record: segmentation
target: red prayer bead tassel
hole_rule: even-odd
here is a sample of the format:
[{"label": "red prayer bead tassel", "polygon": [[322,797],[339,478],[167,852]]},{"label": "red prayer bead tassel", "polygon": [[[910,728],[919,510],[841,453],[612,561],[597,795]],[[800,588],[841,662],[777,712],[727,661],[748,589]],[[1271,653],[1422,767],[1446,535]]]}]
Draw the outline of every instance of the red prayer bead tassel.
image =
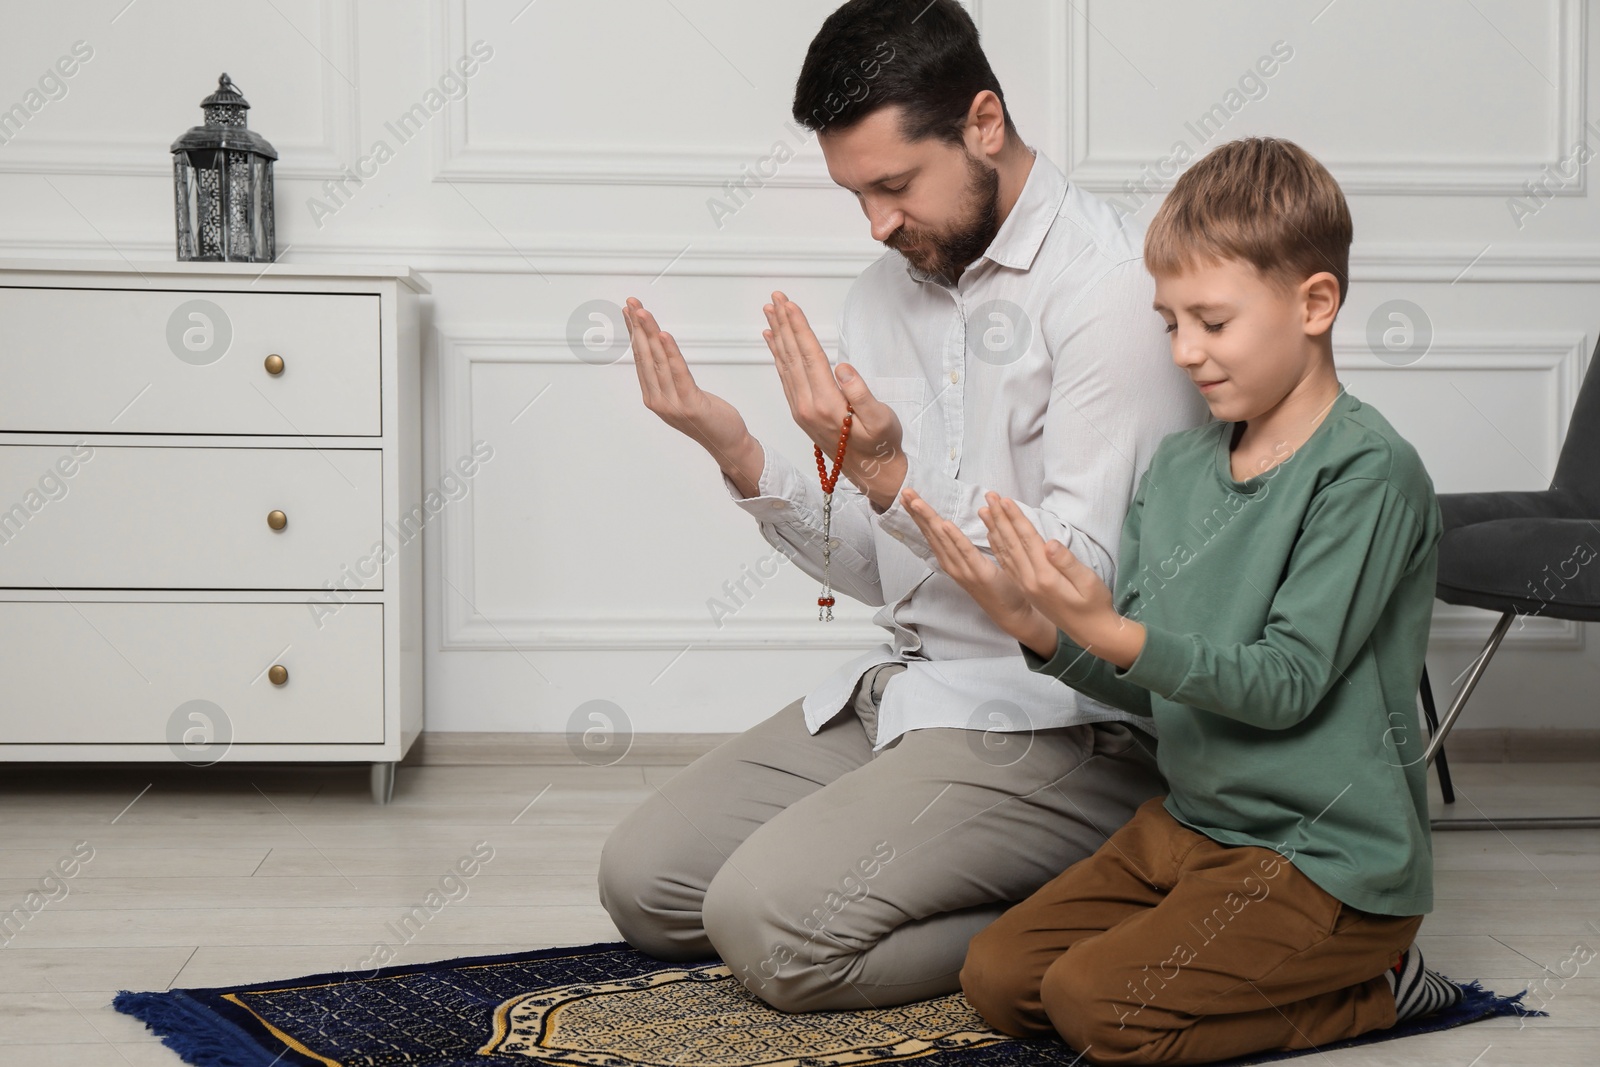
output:
[{"label": "red prayer bead tassel", "polygon": [[824,576],[823,595],[818,598],[819,621],[832,621],[832,607],[836,600],[831,594],[831,584],[828,577],[828,570],[831,557],[831,497],[841,469],[853,418],[853,409],[848,406],[844,417],[840,439],[834,461],[834,470],[831,476],[827,473],[826,464],[820,446],[814,444],[814,453],[824,499],[823,537],[824,541]]}]

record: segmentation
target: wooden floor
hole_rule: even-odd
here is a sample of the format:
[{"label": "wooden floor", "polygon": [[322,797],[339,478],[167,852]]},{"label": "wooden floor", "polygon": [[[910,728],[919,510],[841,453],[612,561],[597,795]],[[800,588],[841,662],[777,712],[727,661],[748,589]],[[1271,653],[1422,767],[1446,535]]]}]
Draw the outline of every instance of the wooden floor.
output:
[{"label": "wooden floor", "polygon": [[[138,1023],[108,1007],[115,991],[254,982],[371,965],[374,943],[399,941],[388,926],[423,900],[455,862],[486,841],[494,853],[459,901],[448,904],[399,951],[397,963],[619,939],[596,899],[595,871],[608,829],[677,767],[427,766],[401,770],[391,806],[372,804],[365,768],[225,765],[206,769],[13,765],[0,770],[0,908],[14,908],[82,840],[94,856],[0,953],[0,1064],[141,1067],[180,1062]],[[1477,978],[1501,993],[1535,986],[1531,999],[1551,1012],[1549,1019],[1503,1020],[1316,1057],[1327,1064],[1550,1065],[1600,1063],[1600,830],[1435,832],[1437,906],[1419,936],[1429,963],[1455,979]],[[1466,764],[1455,767],[1460,796],[1451,815],[1494,818],[1523,814],[1600,814],[1600,764]]]}]

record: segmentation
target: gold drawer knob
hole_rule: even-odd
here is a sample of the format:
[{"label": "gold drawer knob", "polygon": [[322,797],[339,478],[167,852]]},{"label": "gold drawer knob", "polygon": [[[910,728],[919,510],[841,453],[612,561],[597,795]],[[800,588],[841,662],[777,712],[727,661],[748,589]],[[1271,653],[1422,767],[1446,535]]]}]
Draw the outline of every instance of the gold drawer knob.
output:
[{"label": "gold drawer knob", "polygon": [[285,528],[287,523],[287,516],[282,510],[272,510],[267,517],[268,525],[274,530],[281,530]]},{"label": "gold drawer knob", "polygon": [[279,664],[275,664],[269,668],[268,677],[272,684],[279,686],[286,684],[288,677],[288,672],[286,668]]},{"label": "gold drawer knob", "polygon": [[285,364],[283,358],[279,355],[274,353],[267,356],[264,362],[266,370],[270,374],[275,376],[279,375],[283,372]]}]

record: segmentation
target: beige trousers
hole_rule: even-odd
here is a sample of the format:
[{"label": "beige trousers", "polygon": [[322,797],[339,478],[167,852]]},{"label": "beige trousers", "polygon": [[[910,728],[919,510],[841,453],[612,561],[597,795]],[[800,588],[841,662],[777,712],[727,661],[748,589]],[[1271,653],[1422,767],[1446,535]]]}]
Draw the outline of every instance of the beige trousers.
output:
[{"label": "beige trousers", "polygon": [[874,754],[876,712],[886,683],[905,665],[893,662],[867,670],[847,705],[815,735],[807,733],[800,699],[693,762],[620,822],[602,847],[598,898],[630,945],[663,960],[697,961],[720,957],[751,991],[782,1011],[801,1011],[895,1005],[957,991],[969,940],[1003,912],[1100,846],[1144,801],[1167,790],[1155,766],[1153,740],[1121,723],[1101,723],[1009,734],[950,728],[913,729]]}]

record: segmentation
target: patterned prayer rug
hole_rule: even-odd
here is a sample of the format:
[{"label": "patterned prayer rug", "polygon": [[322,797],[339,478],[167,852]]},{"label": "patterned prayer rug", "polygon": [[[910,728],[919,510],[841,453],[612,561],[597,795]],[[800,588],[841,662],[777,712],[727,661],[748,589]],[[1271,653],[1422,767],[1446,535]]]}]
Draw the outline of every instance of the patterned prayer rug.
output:
[{"label": "patterned prayer rug", "polygon": [[[1061,1041],[1020,1041],[988,1028],[959,992],[898,1007],[789,1014],[772,1009],[743,987],[719,961],[668,965],[618,942],[337,973],[245,986],[117,994],[113,1007],[142,1020],[187,1063],[201,1067],[497,1067],[523,1067],[537,1063],[582,1067],[836,1067],[916,1060],[912,1067],[1013,1067],[1079,1064],[1079,1056]],[[1449,1028],[1496,1015],[1545,1015],[1520,1005],[1523,994],[1500,998],[1473,983],[1457,1009],[1330,1046],[1322,1050]],[[1280,1053],[1232,1062],[1261,1063],[1304,1053]]]}]

